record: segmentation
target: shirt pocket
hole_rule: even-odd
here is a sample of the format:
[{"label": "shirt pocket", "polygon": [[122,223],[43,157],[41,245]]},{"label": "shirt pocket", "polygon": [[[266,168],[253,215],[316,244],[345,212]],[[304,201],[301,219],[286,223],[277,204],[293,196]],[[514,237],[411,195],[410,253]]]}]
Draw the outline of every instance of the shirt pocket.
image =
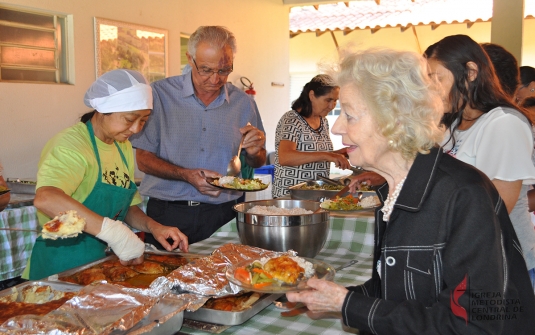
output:
[{"label": "shirt pocket", "polygon": [[406,262],[404,269],[404,284],[406,296],[407,299],[416,299],[421,300],[423,297],[426,301],[430,297],[437,297],[437,286],[438,278],[436,278],[436,269],[435,254],[433,250],[408,250]]}]

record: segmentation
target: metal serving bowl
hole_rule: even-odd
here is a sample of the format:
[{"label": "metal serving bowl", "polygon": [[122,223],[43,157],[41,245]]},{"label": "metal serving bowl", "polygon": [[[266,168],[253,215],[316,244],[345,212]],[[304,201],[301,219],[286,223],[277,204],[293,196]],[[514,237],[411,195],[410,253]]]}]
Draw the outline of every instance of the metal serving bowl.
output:
[{"label": "metal serving bowl", "polygon": [[246,213],[249,209],[255,206],[273,206],[290,209],[293,208],[301,208],[313,211],[319,209],[319,202],[303,200],[283,200],[271,199],[241,203],[232,207],[237,214],[237,226],[241,243],[247,245],[258,247],[269,250],[278,251],[284,251],[293,250],[297,252],[299,256],[313,258],[317,255],[324,245],[328,234],[329,226],[329,212],[322,209],[316,213],[296,215],[262,215]]}]

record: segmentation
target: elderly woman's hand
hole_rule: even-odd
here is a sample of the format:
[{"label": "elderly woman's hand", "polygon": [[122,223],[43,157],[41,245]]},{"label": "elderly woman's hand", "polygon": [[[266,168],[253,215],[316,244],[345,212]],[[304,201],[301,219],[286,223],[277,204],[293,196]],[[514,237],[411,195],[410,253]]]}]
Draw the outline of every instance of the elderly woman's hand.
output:
[{"label": "elderly woman's hand", "polygon": [[287,293],[287,299],[291,302],[302,302],[307,306],[309,310],[316,312],[326,312],[330,311],[337,312],[341,311],[345,298],[348,292],[346,288],[335,283],[319,279],[311,278],[306,284],[314,290]]},{"label": "elderly woman's hand", "polygon": [[374,172],[367,171],[357,175],[351,177],[351,181],[349,185],[350,189],[348,190],[352,193],[355,193],[361,186],[363,184],[370,186],[376,186],[384,184],[386,181],[386,179],[380,175]]}]

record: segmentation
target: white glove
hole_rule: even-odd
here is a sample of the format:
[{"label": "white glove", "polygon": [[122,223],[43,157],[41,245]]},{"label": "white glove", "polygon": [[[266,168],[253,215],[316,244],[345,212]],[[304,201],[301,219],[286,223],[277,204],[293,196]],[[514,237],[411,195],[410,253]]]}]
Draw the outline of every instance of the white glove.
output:
[{"label": "white glove", "polygon": [[97,234],[96,237],[108,243],[109,246],[119,258],[120,260],[127,261],[140,257],[144,253],[145,245],[131,230],[120,221],[116,221],[109,218],[105,217],[102,223],[102,227],[100,233]]}]

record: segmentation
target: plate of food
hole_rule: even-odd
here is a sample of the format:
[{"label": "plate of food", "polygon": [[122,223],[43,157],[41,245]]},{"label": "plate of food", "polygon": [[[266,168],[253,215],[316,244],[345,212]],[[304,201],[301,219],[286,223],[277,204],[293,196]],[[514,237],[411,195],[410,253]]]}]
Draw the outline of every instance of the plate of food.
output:
[{"label": "plate of food", "polygon": [[219,178],[206,178],[207,182],[216,187],[227,190],[233,190],[243,192],[255,192],[264,190],[268,188],[269,184],[265,184],[259,179],[244,179],[236,177],[228,176],[224,176]]},{"label": "plate of food", "polygon": [[351,194],[344,197],[337,197],[334,199],[329,199],[321,202],[320,207],[327,210],[331,211],[342,212],[348,212],[369,211],[373,210],[380,205],[380,199],[375,195],[369,196],[361,198],[359,197],[355,197]]},{"label": "plate of food", "polygon": [[308,278],[317,278],[332,281],[336,272],[333,267],[326,263],[315,259],[285,255],[275,257],[269,258],[265,257],[257,260],[248,260],[229,267],[227,270],[226,275],[229,281],[245,290],[263,293],[281,293],[311,289],[307,285]]}]

